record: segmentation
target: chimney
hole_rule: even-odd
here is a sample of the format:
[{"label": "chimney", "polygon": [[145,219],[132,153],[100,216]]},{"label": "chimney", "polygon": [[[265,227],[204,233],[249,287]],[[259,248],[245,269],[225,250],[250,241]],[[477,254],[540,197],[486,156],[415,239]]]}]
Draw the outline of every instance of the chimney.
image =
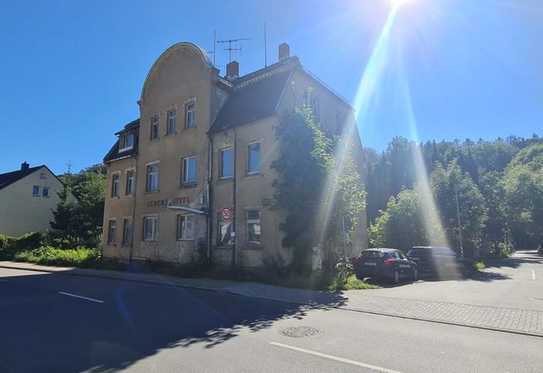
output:
[{"label": "chimney", "polygon": [[278,52],[278,57],[279,61],[281,61],[285,59],[290,57],[290,48],[288,44],[287,43],[283,43],[279,45]]},{"label": "chimney", "polygon": [[26,161],[22,163],[21,166],[21,171],[25,171],[29,169],[29,165]]},{"label": "chimney", "polygon": [[226,78],[230,79],[234,79],[238,77],[239,77],[239,64],[237,61],[233,61],[229,63],[228,63],[226,67]]}]

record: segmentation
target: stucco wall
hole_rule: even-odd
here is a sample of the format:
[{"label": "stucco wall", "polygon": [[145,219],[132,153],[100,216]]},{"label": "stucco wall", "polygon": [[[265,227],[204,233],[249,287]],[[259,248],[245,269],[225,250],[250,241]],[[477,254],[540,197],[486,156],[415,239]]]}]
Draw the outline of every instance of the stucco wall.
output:
[{"label": "stucco wall", "polygon": [[[50,221],[54,219],[52,212],[56,207],[59,201],[58,193],[63,189],[63,185],[47,168],[43,167],[20,180],[0,190],[0,233],[12,236],[18,236],[26,233],[46,230],[50,228]],[[33,186],[36,185],[40,187],[40,193],[39,197],[33,197]],[[43,187],[49,187],[49,198],[42,196]]]}]

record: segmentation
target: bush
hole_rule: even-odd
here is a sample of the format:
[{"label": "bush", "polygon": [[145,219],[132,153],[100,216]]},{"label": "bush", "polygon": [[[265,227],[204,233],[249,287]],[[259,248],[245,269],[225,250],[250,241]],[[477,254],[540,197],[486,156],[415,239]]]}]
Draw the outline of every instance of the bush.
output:
[{"label": "bush", "polygon": [[82,247],[70,249],[61,249],[49,246],[44,246],[31,250],[25,250],[15,253],[13,259],[16,261],[21,261],[44,265],[72,266],[79,267],[97,267],[101,260],[101,253],[96,249]]},{"label": "bush", "polygon": [[332,279],[332,280],[327,289],[333,291],[346,290],[353,290],[372,289],[377,288],[377,286],[367,283],[357,278],[355,274],[350,274],[345,281],[339,275]]}]

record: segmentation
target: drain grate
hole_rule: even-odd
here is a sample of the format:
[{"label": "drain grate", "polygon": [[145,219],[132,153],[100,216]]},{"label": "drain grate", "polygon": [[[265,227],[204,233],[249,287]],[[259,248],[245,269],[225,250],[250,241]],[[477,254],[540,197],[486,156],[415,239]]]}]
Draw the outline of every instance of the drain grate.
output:
[{"label": "drain grate", "polygon": [[320,333],[321,332],[317,329],[312,327],[304,326],[299,326],[295,327],[289,327],[282,330],[280,332],[282,335],[295,338],[307,337],[314,336]]}]

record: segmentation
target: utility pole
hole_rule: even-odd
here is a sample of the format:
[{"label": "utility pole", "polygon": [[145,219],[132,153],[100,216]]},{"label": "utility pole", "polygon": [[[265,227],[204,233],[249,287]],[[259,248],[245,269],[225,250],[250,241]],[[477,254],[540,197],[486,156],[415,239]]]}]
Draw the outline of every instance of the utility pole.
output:
[{"label": "utility pole", "polygon": [[242,49],[240,45],[240,47],[232,47],[232,43],[237,43],[241,41],[247,40],[251,40],[248,38],[239,38],[235,39],[231,39],[221,40],[216,41],[216,43],[223,44],[228,44],[228,47],[224,48],[224,50],[229,52],[229,63],[232,62],[232,51],[240,51],[240,53]]},{"label": "utility pole", "polygon": [[462,229],[460,211],[458,192],[457,186],[455,184],[455,191],[456,211],[457,215],[458,233],[459,245],[461,256],[462,257],[464,257],[463,239],[462,234]]},{"label": "utility pole", "polygon": [[237,160],[237,136],[236,129],[234,126],[233,131],[233,144],[234,142],[233,149],[233,196],[232,200],[233,204],[232,221],[232,227],[233,225],[232,234],[233,238],[232,249],[232,270],[234,270],[236,266],[237,262],[237,235],[236,222],[237,208],[236,204],[237,200],[237,166],[236,168]]}]

